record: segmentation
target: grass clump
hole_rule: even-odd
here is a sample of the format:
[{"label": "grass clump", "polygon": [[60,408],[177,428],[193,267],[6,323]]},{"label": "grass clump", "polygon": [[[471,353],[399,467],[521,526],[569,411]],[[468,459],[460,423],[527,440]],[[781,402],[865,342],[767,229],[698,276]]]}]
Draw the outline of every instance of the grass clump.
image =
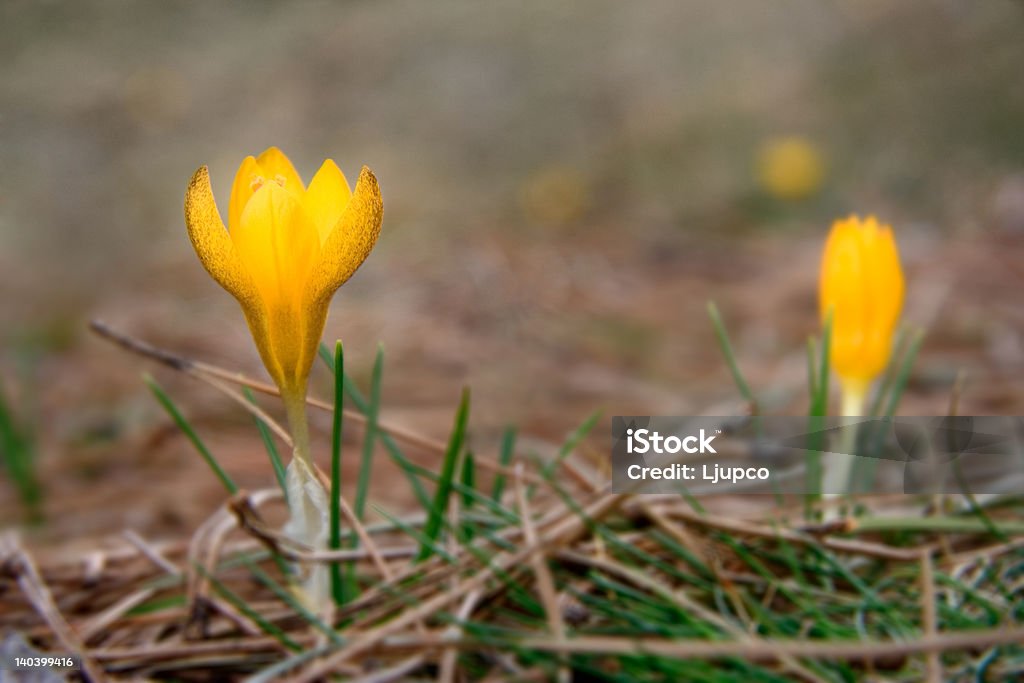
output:
[{"label": "grass clump", "polygon": [[[546,458],[516,450],[516,432],[508,428],[495,444],[470,443],[470,394],[462,393],[446,444],[393,429],[380,419],[383,352],[376,356],[368,395],[362,394],[345,371],[340,344],[326,359],[335,379],[330,480],[334,491],[330,551],[312,557],[264,523],[264,509],[281,501],[280,491],[240,492],[175,404],[151,379],[150,388],[224,484],[230,498],[190,542],[110,556],[104,582],[75,599],[74,569],[53,566],[0,579],[47,586],[60,612],[41,619],[38,602],[0,591],[5,623],[30,630],[43,647],[63,648],[61,621],[83,636],[71,644],[86,663],[110,674],[182,680],[317,680],[332,675],[404,679],[657,681],[924,680],[937,672],[941,680],[1010,680],[1024,673],[1021,582],[1024,496],[988,501],[958,514],[928,517],[885,516],[881,506],[848,523],[819,525],[805,520],[802,500],[776,498],[749,517],[722,517],[683,498],[632,496],[612,493],[580,452],[600,420],[592,415]],[[293,563],[328,562],[334,569],[335,619],[325,622],[288,588]],[[420,510],[405,514],[373,504],[375,487],[397,484],[373,480],[372,461],[379,446],[398,465]],[[357,441],[359,476],[346,489],[340,475],[344,441]],[[278,470],[273,426],[261,417],[259,434]],[[349,520],[344,511],[348,494],[356,501]]]}]

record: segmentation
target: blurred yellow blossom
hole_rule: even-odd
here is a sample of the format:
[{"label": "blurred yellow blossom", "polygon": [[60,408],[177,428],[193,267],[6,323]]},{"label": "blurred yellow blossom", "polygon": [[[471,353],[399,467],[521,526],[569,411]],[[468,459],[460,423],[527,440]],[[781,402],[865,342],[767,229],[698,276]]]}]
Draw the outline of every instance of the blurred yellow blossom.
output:
[{"label": "blurred yellow blossom", "polygon": [[[893,335],[903,304],[904,283],[897,246],[890,227],[879,223],[873,215],[863,219],[853,215],[834,223],[824,249],[820,273],[819,302],[823,322],[831,316],[830,364],[840,381],[842,403],[840,412],[845,418],[862,416],[870,384],[887,366],[892,349]],[[831,494],[846,492],[853,483],[853,451],[857,428],[855,423],[843,431],[843,441],[825,464],[823,490]]]},{"label": "blurred yellow blossom", "polygon": [[519,189],[519,204],[526,218],[534,223],[559,228],[568,226],[583,218],[590,205],[590,191],[588,180],[580,170],[572,166],[560,165],[550,165],[538,169],[524,180]]},{"label": "blurred yellow blossom", "polygon": [[821,154],[815,145],[806,138],[798,136],[790,136],[770,139],[759,149],[756,162],[756,173],[758,182],[764,191],[782,200],[798,200],[808,197],[818,191],[824,178],[824,164]]},{"label": "blurred yellow blossom", "polygon": [[864,394],[868,385],[887,365],[891,350],[893,333],[902,308],[904,285],[898,250],[890,226],[881,224],[872,215],[863,220],[855,215],[834,223],[823,253],[820,280],[820,312],[823,319],[832,310],[831,365],[843,384],[844,390]]}]

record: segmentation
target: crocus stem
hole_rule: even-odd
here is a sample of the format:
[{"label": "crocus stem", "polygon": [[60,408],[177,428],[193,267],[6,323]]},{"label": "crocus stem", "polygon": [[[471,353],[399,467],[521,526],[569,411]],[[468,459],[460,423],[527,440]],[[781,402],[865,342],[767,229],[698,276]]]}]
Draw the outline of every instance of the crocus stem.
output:
[{"label": "crocus stem", "polygon": [[[281,391],[293,440],[293,459],[286,472],[290,518],[285,527],[285,535],[315,551],[327,550],[329,526],[329,495],[316,475],[311,453],[309,432],[305,400],[304,386],[301,391]],[[329,577],[326,566],[318,563],[313,565],[303,583],[301,596],[309,608],[319,611],[326,605],[331,605]]]},{"label": "crocus stem", "polygon": [[[856,445],[857,427],[855,423],[844,427],[837,448],[837,452],[830,453],[825,470],[825,479],[822,490],[827,494],[841,494],[849,492],[855,459],[854,451]],[[862,416],[869,383],[861,380],[843,379],[841,383],[841,417],[853,418]]]},{"label": "crocus stem", "polygon": [[841,383],[841,415],[845,417],[858,417],[862,416],[868,390],[869,383],[862,380],[843,380]]},{"label": "crocus stem", "polygon": [[288,391],[282,391],[282,397],[285,405],[286,415],[293,442],[293,456],[303,461],[312,471],[312,461],[308,422],[305,398],[305,387],[300,390]]}]

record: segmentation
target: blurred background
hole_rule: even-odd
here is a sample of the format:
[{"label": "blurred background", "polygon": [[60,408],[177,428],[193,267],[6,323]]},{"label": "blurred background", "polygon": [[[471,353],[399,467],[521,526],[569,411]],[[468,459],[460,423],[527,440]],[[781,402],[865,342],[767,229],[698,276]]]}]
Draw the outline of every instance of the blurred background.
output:
[{"label": "blurred background", "polygon": [[[519,425],[526,449],[548,450],[597,408],[606,414],[719,414],[742,410],[704,311],[710,297],[720,305],[745,372],[770,413],[806,411],[804,344],[817,329],[816,286],[819,252],[833,218],[869,212],[894,226],[909,282],[904,320],[928,331],[901,413],[932,414],[946,410],[957,373],[966,377],[959,410],[979,414],[1019,414],[1024,408],[1024,309],[1020,306],[1024,238],[1024,4],[1007,0],[790,1],[521,3],[503,2],[51,2],[5,0],[0,11],[0,386],[13,426],[36,455],[47,523],[32,531],[41,542],[89,538],[131,526],[151,534],[184,534],[223,500],[219,485],[147,391],[139,375],[148,370],[167,388],[240,485],[260,488],[273,478],[249,415],[209,388],[123,352],[90,334],[86,323],[95,316],[128,334],[197,358],[265,378],[236,303],[203,272],[188,243],[181,214],[185,184],[197,166],[208,163],[222,208],[240,159],[277,144],[308,181],[324,157],[333,157],[352,180],[365,163],[380,179],[385,202],[384,234],[372,256],[335,299],[325,338],[345,340],[349,371],[365,389],[378,342],[386,351],[383,419],[443,439],[463,385],[473,388],[473,447],[491,453],[505,424]],[[0,522],[22,520],[14,487],[0,480]],[[328,397],[330,377],[319,367],[311,393]],[[400,485],[383,502],[402,507]]]}]

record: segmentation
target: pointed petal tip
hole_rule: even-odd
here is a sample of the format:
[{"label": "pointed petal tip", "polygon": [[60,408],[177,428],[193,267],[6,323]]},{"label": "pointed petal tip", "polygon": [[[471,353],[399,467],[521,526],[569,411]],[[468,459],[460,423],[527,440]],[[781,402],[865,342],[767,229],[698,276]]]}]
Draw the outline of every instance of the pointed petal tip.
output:
[{"label": "pointed petal tip", "polygon": [[374,174],[371,169],[367,165],[362,165],[360,173],[359,180],[367,179],[367,181],[376,184],[377,180]]},{"label": "pointed petal tip", "polygon": [[369,200],[376,211],[382,211],[383,203],[377,178],[372,171],[368,167],[364,165],[361,170],[355,189],[354,194],[358,196],[364,197]]},{"label": "pointed petal tip", "polygon": [[190,193],[202,183],[209,183],[209,171],[207,165],[202,165],[192,175],[188,184],[186,194],[186,199]]},{"label": "pointed petal tip", "polygon": [[184,207],[187,225],[191,231],[201,220],[209,220],[212,206],[212,212],[218,216],[210,182],[208,166],[202,165],[194,172],[186,188]]}]

